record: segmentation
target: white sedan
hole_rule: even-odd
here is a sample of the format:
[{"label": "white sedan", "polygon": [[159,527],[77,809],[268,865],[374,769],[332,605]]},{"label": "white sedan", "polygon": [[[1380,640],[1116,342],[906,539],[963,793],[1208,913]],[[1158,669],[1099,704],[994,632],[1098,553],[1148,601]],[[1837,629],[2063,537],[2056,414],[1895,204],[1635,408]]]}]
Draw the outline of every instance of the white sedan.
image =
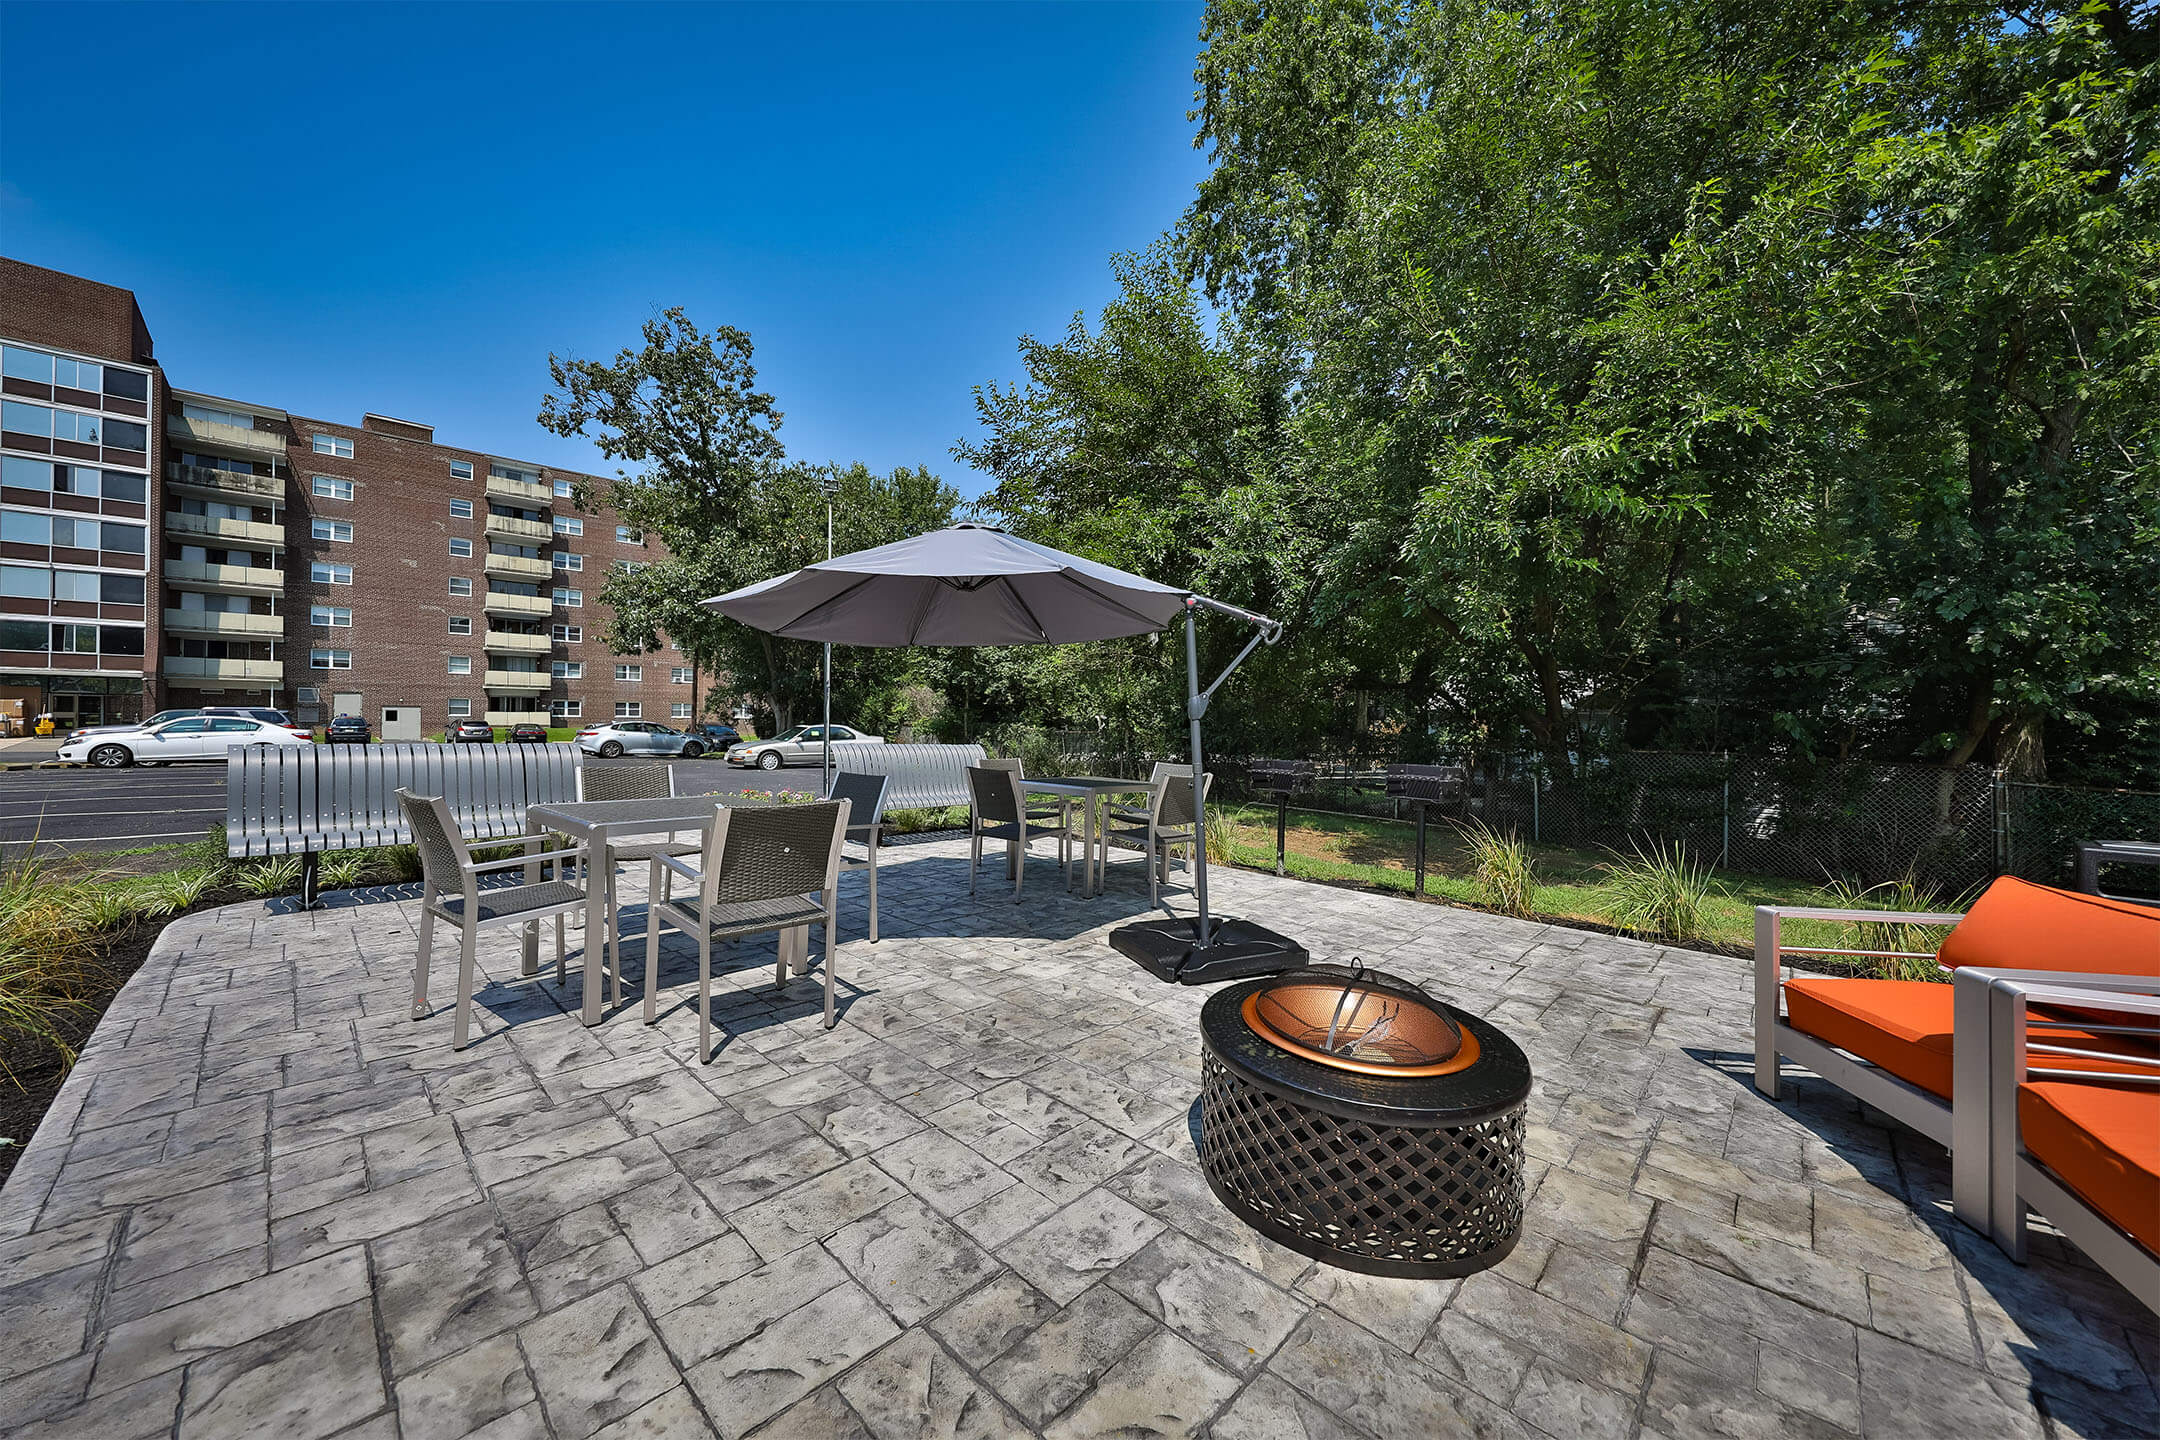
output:
[{"label": "white sedan", "polygon": [[[729,749],[725,758],[730,765],[754,766],[771,772],[787,765],[816,765],[822,763],[825,731],[823,726],[797,726],[772,739],[743,742]],[[831,726],[831,743],[883,743],[883,737],[858,731],[845,726]]]},{"label": "white sedan", "polygon": [[119,768],[135,764],[159,764],[190,761],[223,761],[232,747],[254,745],[312,745],[311,736],[250,718],[200,715],[118,730],[103,729],[66,742],[56,756],[63,762],[85,763],[102,768]]}]

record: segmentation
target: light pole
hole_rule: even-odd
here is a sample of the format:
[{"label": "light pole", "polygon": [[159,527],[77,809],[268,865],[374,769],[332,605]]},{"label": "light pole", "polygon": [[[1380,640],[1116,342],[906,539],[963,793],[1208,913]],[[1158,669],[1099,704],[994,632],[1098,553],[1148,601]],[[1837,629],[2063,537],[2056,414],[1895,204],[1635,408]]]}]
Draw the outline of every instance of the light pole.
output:
[{"label": "light pole", "polygon": [[[831,683],[832,643],[828,641],[823,644],[823,698],[821,780],[821,798],[830,794],[832,783],[831,728]],[[829,468],[818,478],[817,485],[825,499],[827,514],[827,561],[833,557],[833,529],[834,501],[840,489],[840,479],[836,469]]]}]

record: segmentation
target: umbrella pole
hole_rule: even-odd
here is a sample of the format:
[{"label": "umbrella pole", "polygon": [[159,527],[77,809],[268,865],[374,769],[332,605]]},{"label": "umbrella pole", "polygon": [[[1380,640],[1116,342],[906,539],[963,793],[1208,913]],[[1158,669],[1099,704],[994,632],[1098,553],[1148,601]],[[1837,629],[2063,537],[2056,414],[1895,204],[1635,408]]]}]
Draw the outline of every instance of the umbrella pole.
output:
[{"label": "umbrella pole", "polygon": [[1210,916],[1207,882],[1207,818],[1201,718],[1205,708],[1199,689],[1194,607],[1188,604],[1185,616],[1185,641],[1188,677],[1188,711],[1193,792],[1196,818],[1193,858],[1195,890],[1198,910],[1195,948],[1205,948],[1210,942]]}]

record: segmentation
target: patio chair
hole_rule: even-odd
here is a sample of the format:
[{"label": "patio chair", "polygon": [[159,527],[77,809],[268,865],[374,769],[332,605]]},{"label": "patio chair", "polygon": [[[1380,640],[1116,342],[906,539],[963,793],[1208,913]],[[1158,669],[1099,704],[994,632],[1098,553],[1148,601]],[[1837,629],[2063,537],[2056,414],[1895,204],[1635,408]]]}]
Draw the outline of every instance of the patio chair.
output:
[{"label": "patio chair", "polygon": [[710,1063],[712,942],[778,931],[776,985],[785,985],[791,960],[799,973],[808,967],[808,928],[813,924],[824,925],[824,1017],[827,1030],[835,1024],[837,878],[850,814],[849,802],[844,800],[764,807],[718,807],[701,838],[701,865],[694,866],[684,857],[655,855],[651,861],[653,895],[659,895],[663,871],[670,871],[695,886],[695,896],[651,902],[647,929],[645,1020],[657,1021],[658,936],[663,924],[699,938],[700,1063]]},{"label": "patio chair", "polygon": [[[1069,800],[1059,796],[1052,804],[1039,804],[1028,809],[1027,813],[1030,820],[1053,820],[1065,821],[1069,812]],[[1018,757],[984,757],[983,768],[1007,771],[1025,779],[1024,762]],[[1023,801],[1026,794],[1023,788]]]},{"label": "patio chair", "polygon": [[[411,1017],[418,1021],[429,1013],[427,994],[434,924],[438,916],[459,928],[461,943],[453,1043],[460,1051],[469,1043],[471,998],[478,931],[489,926],[527,923],[554,916],[558,985],[567,984],[564,915],[586,905],[587,889],[561,878],[565,867],[584,858],[585,847],[574,847],[477,864],[443,797],[426,797],[401,787],[396,793],[423,864],[423,890]],[[524,867],[535,862],[556,867],[556,878],[481,890],[480,876]],[[490,841],[495,845],[547,840],[542,834]],[[587,983],[594,983],[589,962],[594,948],[587,943]]]},{"label": "patio chair", "polygon": [[[2160,1314],[2160,983],[2142,978],[1990,971],[1966,966],[1955,980],[1969,1009],[1985,1009],[1987,1049],[1989,1144],[1981,1154],[1962,1148],[1952,1155],[1959,1218],[1986,1231],[2013,1261],[2026,1261],[2027,1211],[2037,1211],[2144,1304]],[[2045,1012],[2072,1016],[2107,1042],[2106,1061],[2086,1046],[2067,1047],[2042,1040]]]},{"label": "patio chair", "polygon": [[866,866],[868,874],[868,908],[867,939],[874,944],[878,939],[878,908],[877,865],[881,836],[882,814],[890,780],[887,775],[845,771],[837,771],[828,799],[847,801],[851,808],[846,838],[864,843],[867,857],[859,861],[842,853],[842,864]]},{"label": "patio chair", "polygon": [[[677,794],[672,764],[641,762],[594,763],[589,761],[575,772],[578,802],[673,798]],[[608,1003],[620,1003],[620,912],[615,870],[617,862],[632,864],[663,854],[679,857],[698,853],[697,843],[677,840],[679,832],[670,833],[665,840],[610,842],[605,855],[598,858],[607,928],[608,966],[613,988]],[[662,886],[672,884],[672,876],[663,874]]]},{"label": "patio chair", "polygon": [[1055,825],[1044,825],[1025,817],[1021,777],[1016,770],[972,766],[966,771],[971,798],[970,834],[971,842],[970,894],[975,893],[984,839],[1005,840],[1013,852],[1013,898],[1016,904],[1021,897],[1027,853],[1033,839],[1055,837],[1060,840],[1060,861],[1070,890],[1073,829],[1068,819],[1061,818]]},{"label": "patio chair", "polygon": [[[1188,765],[1184,774],[1171,773],[1163,777],[1140,824],[1118,823],[1114,813],[1108,837],[1138,844],[1148,867],[1151,905],[1159,903],[1160,885],[1167,883],[1170,848],[1182,843],[1186,850],[1187,870],[1191,871],[1197,832],[1197,808],[1194,803],[1191,773]],[[1213,773],[1202,776],[1201,794],[1211,794]]]},{"label": "patio chair", "polygon": [[[1146,825],[1151,817],[1152,801],[1147,806],[1114,805],[1107,808],[1110,822],[1130,825]],[[1159,791],[1165,780],[1174,775],[1189,777],[1193,772],[1191,763],[1154,762],[1147,784],[1150,791]]]}]

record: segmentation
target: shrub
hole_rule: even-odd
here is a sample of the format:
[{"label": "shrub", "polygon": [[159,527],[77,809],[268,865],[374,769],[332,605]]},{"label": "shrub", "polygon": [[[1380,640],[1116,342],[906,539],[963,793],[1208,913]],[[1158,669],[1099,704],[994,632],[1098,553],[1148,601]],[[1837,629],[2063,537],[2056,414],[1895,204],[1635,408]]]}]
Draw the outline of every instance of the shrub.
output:
[{"label": "shrub", "polygon": [[259,898],[267,898],[283,894],[298,888],[302,864],[297,856],[287,856],[236,870],[234,877],[235,885],[244,893]]},{"label": "shrub", "polygon": [[361,850],[326,855],[319,861],[318,876],[320,889],[339,890],[351,889],[365,883],[375,859],[371,851]]},{"label": "shrub", "polygon": [[1689,943],[1706,939],[1712,932],[1707,907],[1713,885],[1707,867],[1690,856],[1682,844],[1658,842],[1646,851],[1638,841],[1631,857],[1615,854],[1603,887],[1606,917],[1623,932]]},{"label": "shrub", "polygon": [[153,918],[168,918],[196,905],[214,890],[223,877],[223,866],[211,866],[190,870],[180,870],[150,877],[137,886],[133,894],[134,907],[140,914]]},{"label": "shrub", "polygon": [[383,848],[372,852],[393,883],[408,883],[420,881],[424,869],[416,846],[410,845],[398,845]]},{"label": "shrub", "polygon": [[1531,899],[1535,883],[1534,870],[1523,841],[1513,830],[1502,836],[1481,820],[1458,826],[1472,861],[1471,883],[1480,903],[1509,916],[1527,917],[1533,913]]},{"label": "shrub", "polygon": [[[13,1078],[7,1058],[44,1049],[56,1053],[63,1065],[72,1064],[74,1053],[62,1026],[96,1012],[96,996],[104,978],[93,944],[100,928],[95,896],[120,894],[113,887],[98,888],[98,879],[63,881],[33,849],[0,861],[0,1073]],[[126,908],[123,903],[117,923],[124,923]]]},{"label": "shrub", "polygon": [[1235,824],[1230,815],[1220,809],[1211,807],[1208,812],[1206,846],[1209,863],[1227,865],[1234,863],[1233,843],[1235,835]]}]

